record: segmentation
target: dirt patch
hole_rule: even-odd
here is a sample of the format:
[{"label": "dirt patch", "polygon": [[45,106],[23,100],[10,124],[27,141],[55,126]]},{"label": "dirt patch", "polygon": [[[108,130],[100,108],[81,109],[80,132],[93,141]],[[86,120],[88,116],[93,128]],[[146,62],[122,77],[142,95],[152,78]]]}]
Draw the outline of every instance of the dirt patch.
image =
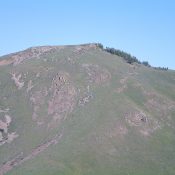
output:
[{"label": "dirt patch", "polygon": [[49,146],[57,144],[62,137],[62,134],[58,135],[55,136],[55,137],[50,140],[39,145],[39,146],[32,150],[32,152],[26,156],[23,155],[23,152],[22,152],[16,156],[12,159],[4,163],[0,168],[0,175],[3,175],[10,171],[14,168],[20,165],[28,160],[29,160],[35,157],[42,152],[48,148]]},{"label": "dirt patch", "polygon": [[129,76],[125,76],[124,78],[120,79],[121,88],[120,86],[117,90],[118,93],[122,93],[124,90],[128,88],[127,83],[127,82],[129,78]]},{"label": "dirt patch", "polygon": [[44,55],[48,53],[51,53],[55,51],[64,48],[61,46],[41,46],[39,47],[34,47],[27,49],[23,51],[8,55],[8,58],[4,60],[0,61],[0,66],[6,65],[13,64],[13,66],[17,66],[17,65],[22,63],[23,61],[34,58],[38,58],[42,55]]},{"label": "dirt patch", "polygon": [[0,132],[2,133],[4,133],[2,132],[7,133],[8,129],[8,127],[7,123],[2,121],[1,119],[0,122]]},{"label": "dirt patch", "polygon": [[14,60],[12,59],[8,59],[0,61],[0,66],[8,65],[13,63]]},{"label": "dirt patch", "polygon": [[9,143],[10,143],[20,135],[16,134],[16,132],[11,132],[13,133],[8,133],[7,139],[8,138],[6,142]]},{"label": "dirt patch", "polygon": [[145,94],[147,98],[147,103],[146,101],[145,105],[149,111],[156,111],[160,113],[161,112],[163,116],[166,116],[169,111],[174,108],[175,110],[175,106],[174,102],[173,102],[169,100],[165,100],[167,99],[163,98],[155,93],[152,92],[148,93],[145,91],[144,94]]},{"label": "dirt patch", "polygon": [[[66,117],[68,113],[72,112],[73,109],[76,103],[75,99],[76,95],[76,90],[72,83],[71,83],[69,74],[64,72],[60,72],[53,78],[52,85],[50,89],[50,91],[52,94],[52,99],[49,101],[48,106],[48,115],[53,116],[53,118],[60,118],[61,115],[64,119]],[[56,117],[57,116],[59,117]]]},{"label": "dirt patch", "polygon": [[125,115],[125,119],[130,126],[139,126],[147,123],[148,121],[148,120],[145,114],[141,112],[129,112],[131,113],[126,113]]},{"label": "dirt patch", "polygon": [[144,93],[147,99],[147,100],[144,104],[148,111],[154,114],[159,120],[163,124],[168,126],[169,127],[174,128],[174,124],[171,117],[172,116],[172,112],[175,111],[175,103],[172,101],[161,95],[156,93],[153,91],[148,92],[145,90],[144,89]]},{"label": "dirt patch", "polygon": [[33,112],[32,117],[33,121],[36,121],[40,126],[41,124],[40,118],[37,117],[39,117],[38,112],[39,114],[39,111],[44,104],[46,104],[46,102],[45,98],[47,97],[48,93],[48,91],[46,87],[40,90],[41,91],[36,91],[31,94],[30,100],[33,106]]},{"label": "dirt patch", "polygon": [[128,124],[129,126],[134,127],[136,127],[134,128],[143,135],[146,136],[152,136],[150,135],[156,131],[156,130],[160,129],[165,125],[162,122],[156,119],[154,119],[150,117],[149,117],[145,114],[144,113],[139,111],[134,111],[136,112],[130,112],[125,114],[125,120]]},{"label": "dirt patch", "polygon": [[79,104],[78,102],[79,106],[83,106],[90,102],[91,99],[93,99],[93,95],[89,93],[90,94],[84,94],[83,97],[82,96],[79,100]]},{"label": "dirt patch", "polygon": [[84,45],[80,45],[75,47],[75,49],[74,49],[72,54],[70,55],[72,56],[67,57],[67,62],[71,64],[75,64],[78,59],[83,55],[87,53],[87,51],[91,50],[89,49],[94,49],[94,50],[98,48],[97,44],[88,44]]},{"label": "dirt patch", "polygon": [[121,122],[117,122],[116,124],[115,121],[113,125],[115,126],[112,126],[108,133],[110,134],[108,134],[110,138],[116,138],[120,137],[120,138],[126,135],[127,133],[128,135],[128,130],[126,126]]},{"label": "dirt patch", "polygon": [[160,129],[164,126],[160,121],[156,120],[151,120],[148,122],[150,123],[145,126],[145,127],[139,129],[141,130],[139,130],[142,135],[147,136],[151,136],[151,134],[153,134],[156,130]]},{"label": "dirt patch", "polygon": [[82,54],[91,49],[96,49],[99,47],[95,44],[86,44],[88,45],[84,45],[76,46],[74,52],[74,53],[78,54]]},{"label": "dirt patch", "polygon": [[38,58],[42,55],[55,51],[57,48],[58,47],[48,46],[44,46],[40,47],[33,47],[21,52],[19,52],[11,56],[12,59],[14,60],[13,65],[15,66],[21,63],[25,60],[33,58]]},{"label": "dirt patch", "polygon": [[5,115],[4,117],[4,121],[0,120],[0,132],[8,133],[8,128],[11,122],[12,121],[10,116],[9,115]]},{"label": "dirt patch", "polygon": [[118,94],[119,93],[125,92],[124,91],[126,88],[127,90],[127,85],[124,85],[120,87],[117,89]]},{"label": "dirt patch", "polygon": [[[47,121],[48,128],[51,128],[55,126],[62,120],[66,118],[67,114],[69,114],[73,109],[76,103],[76,98],[75,100],[76,94],[76,90],[71,81],[70,76],[68,73],[64,72],[59,72],[52,78],[52,82],[50,88],[47,89],[46,87],[38,91],[30,92],[30,89],[29,91],[31,95],[30,100],[33,106],[33,110],[32,119],[36,122],[38,126],[45,124],[47,123],[43,120]],[[48,106],[47,111],[42,117],[39,115],[42,110],[43,112],[43,106],[45,109],[45,106]],[[28,86],[33,88],[33,86],[31,82]],[[48,96],[49,93],[49,98]]]},{"label": "dirt patch", "polygon": [[127,82],[128,84],[128,80],[132,78],[134,76],[138,74],[137,72],[133,71],[132,72],[128,72],[124,77],[120,79],[120,83],[121,85],[118,89],[117,87],[117,92],[120,93],[124,92],[128,87]]},{"label": "dirt patch", "polygon": [[91,83],[101,84],[106,82],[110,80],[111,79],[111,75],[109,71],[107,69],[103,68],[98,65],[87,64],[83,64],[82,66],[85,70],[88,75],[88,81]]},{"label": "dirt patch", "polygon": [[6,143],[11,143],[14,139],[18,137],[18,136],[15,132],[9,133],[8,130],[12,120],[10,116],[9,115],[5,115],[3,118],[3,120],[0,120],[0,146]]},{"label": "dirt patch", "polygon": [[31,90],[34,86],[32,82],[32,80],[29,80],[27,87],[27,94],[30,90],[31,92]]},{"label": "dirt patch", "polygon": [[[93,93],[90,91],[90,86],[88,85],[84,90],[84,87],[81,91],[81,89],[78,89],[79,97],[78,104],[79,106],[83,106],[90,102],[94,97]],[[81,92],[82,91],[84,92]]]},{"label": "dirt patch", "polygon": [[14,82],[16,86],[19,90],[24,86],[24,82],[21,80],[22,76],[21,74],[17,75],[14,73],[10,74],[12,75],[12,78],[11,78]]}]

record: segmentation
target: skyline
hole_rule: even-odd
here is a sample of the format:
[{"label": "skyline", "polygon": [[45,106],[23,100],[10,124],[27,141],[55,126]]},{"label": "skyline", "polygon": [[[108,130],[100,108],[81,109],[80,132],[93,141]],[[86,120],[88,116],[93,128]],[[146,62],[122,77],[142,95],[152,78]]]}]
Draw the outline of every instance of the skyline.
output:
[{"label": "skyline", "polygon": [[136,57],[142,61],[148,61],[153,66],[169,67],[171,69],[175,69],[175,64],[173,51],[175,50],[175,26],[174,22],[175,14],[175,2],[169,0],[165,2],[156,0],[153,2],[150,0],[141,2],[137,0],[130,1],[128,0],[120,1],[108,0],[110,1],[102,0],[104,1],[97,0],[85,2],[78,0],[71,1],[55,0],[44,2],[40,0],[35,1],[33,0],[28,1],[16,0],[15,2],[7,1],[0,2],[0,17],[1,21],[0,36],[1,40],[0,45],[0,56],[25,49],[29,47],[44,45],[65,45],[91,43],[102,43],[104,46],[111,47],[125,51]]}]

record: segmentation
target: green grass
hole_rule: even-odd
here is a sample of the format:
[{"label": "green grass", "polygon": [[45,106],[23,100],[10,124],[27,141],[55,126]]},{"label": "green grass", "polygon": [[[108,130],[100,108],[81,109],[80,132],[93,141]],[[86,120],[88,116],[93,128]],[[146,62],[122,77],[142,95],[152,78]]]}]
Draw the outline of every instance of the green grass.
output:
[{"label": "green grass", "polygon": [[[11,143],[6,143],[0,147],[0,167],[5,162],[11,159],[21,152],[27,155],[37,146],[53,137],[57,133],[63,131],[63,137],[57,145],[52,145],[35,157],[14,168],[6,174],[11,175],[49,175],[119,175],[162,175],[166,174],[173,175],[175,172],[174,164],[175,160],[175,141],[174,137],[175,131],[175,90],[174,71],[156,71],[151,68],[135,65],[135,69],[121,58],[97,49],[92,48],[79,55],[74,53],[77,46],[69,46],[61,50],[46,54],[39,59],[32,59],[24,61],[22,64],[15,66],[0,66],[0,108],[10,108],[9,114],[12,118],[12,122],[9,128],[9,132],[15,132],[20,135]],[[68,114],[65,120],[58,123],[51,129],[47,129],[47,124],[51,119],[47,112],[48,102],[52,97],[52,92],[46,97],[44,103],[38,111],[39,118],[46,122],[43,126],[38,126],[35,121],[32,121],[33,106],[30,101],[31,93],[42,90],[45,86],[49,90],[54,76],[61,71],[70,73],[70,81],[77,91],[75,99],[76,103],[72,112]],[[151,120],[160,124],[161,128],[149,133],[149,136],[142,135],[140,131],[145,128],[143,123],[141,126],[132,126],[126,121],[125,117],[126,113],[139,110],[144,112]],[[110,72],[111,78],[105,82],[98,84],[88,82],[88,76],[86,72],[82,67],[82,64],[86,64],[99,65],[101,69],[105,69]],[[139,82],[146,92],[154,92],[157,96],[153,98],[160,102],[161,98],[169,103],[160,103],[160,110],[153,111],[146,107],[146,102],[152,98],[145,95],[142,88],[134,86]],[[10,72],[22,73],[22,79],[25,83],[22,89],[18,90],[11,78]],[[87,93],[87,85],[93,97],[88,103],[83,106],[78,105],[79,100],[82,95]],[[125,83],[127,87],[123,92],[119,93],[116,90],[122,86],[120,80],[127,76],[128,78]],[[30,79],[35,86],[27,95],[27,84]],[[127,131],[124,135],[120,133],[120,127],[124,127]],[[162,115],[163,111],[163,107],[167,107],[166,115]],[[74,63],[67,61],[68,56],[73,59]],[[169,104],[174,105],[171,109],[167,109]],[[151,123],[146,128],[153,129]],[[40,71],[40,78],[35,76]],[[25,78],[24,73],[28,73]],[[4,117],[1,112],[0,117]],[[167,123],[171,123],[170,127]]]}]

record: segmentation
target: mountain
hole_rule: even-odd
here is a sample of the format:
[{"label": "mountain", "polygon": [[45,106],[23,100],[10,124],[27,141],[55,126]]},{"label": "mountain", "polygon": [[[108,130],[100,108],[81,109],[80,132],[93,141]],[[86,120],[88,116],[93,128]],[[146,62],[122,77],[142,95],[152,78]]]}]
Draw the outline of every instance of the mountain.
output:
[{"label": "mountain", "polygon": [[0,175],[82,175],[171,175],[175,174],[175,71],[171,70],[165,71],[159,70],[136,63],[129,64],[121,57],[108,53],[97,44],[83,44],[85,45],[55,46],[47,46],[33,47],[26,50],[1,57],[0,62]]}]

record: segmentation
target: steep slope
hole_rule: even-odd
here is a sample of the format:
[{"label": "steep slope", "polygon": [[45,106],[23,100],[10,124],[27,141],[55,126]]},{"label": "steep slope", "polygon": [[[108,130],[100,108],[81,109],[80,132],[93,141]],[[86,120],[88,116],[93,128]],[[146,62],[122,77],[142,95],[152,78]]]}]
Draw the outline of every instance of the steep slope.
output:
[{"label": "steep slope", "polygon": [[0,175],[8,174],[43,175],[70,175],[76,174],[91,175],[105,174],[115,175],[119,174],[134,175],[174,174],[175,170],[174,164],[175,160],[175,77],[175,71],[160,71],[137,64],[132,65],[128,64],[121,58],[110,54],[102,50],[95,44],[85,44],[87,45],[67,46],[48,46],[31,48],[24,51],[2,57],[0,61]]}]

